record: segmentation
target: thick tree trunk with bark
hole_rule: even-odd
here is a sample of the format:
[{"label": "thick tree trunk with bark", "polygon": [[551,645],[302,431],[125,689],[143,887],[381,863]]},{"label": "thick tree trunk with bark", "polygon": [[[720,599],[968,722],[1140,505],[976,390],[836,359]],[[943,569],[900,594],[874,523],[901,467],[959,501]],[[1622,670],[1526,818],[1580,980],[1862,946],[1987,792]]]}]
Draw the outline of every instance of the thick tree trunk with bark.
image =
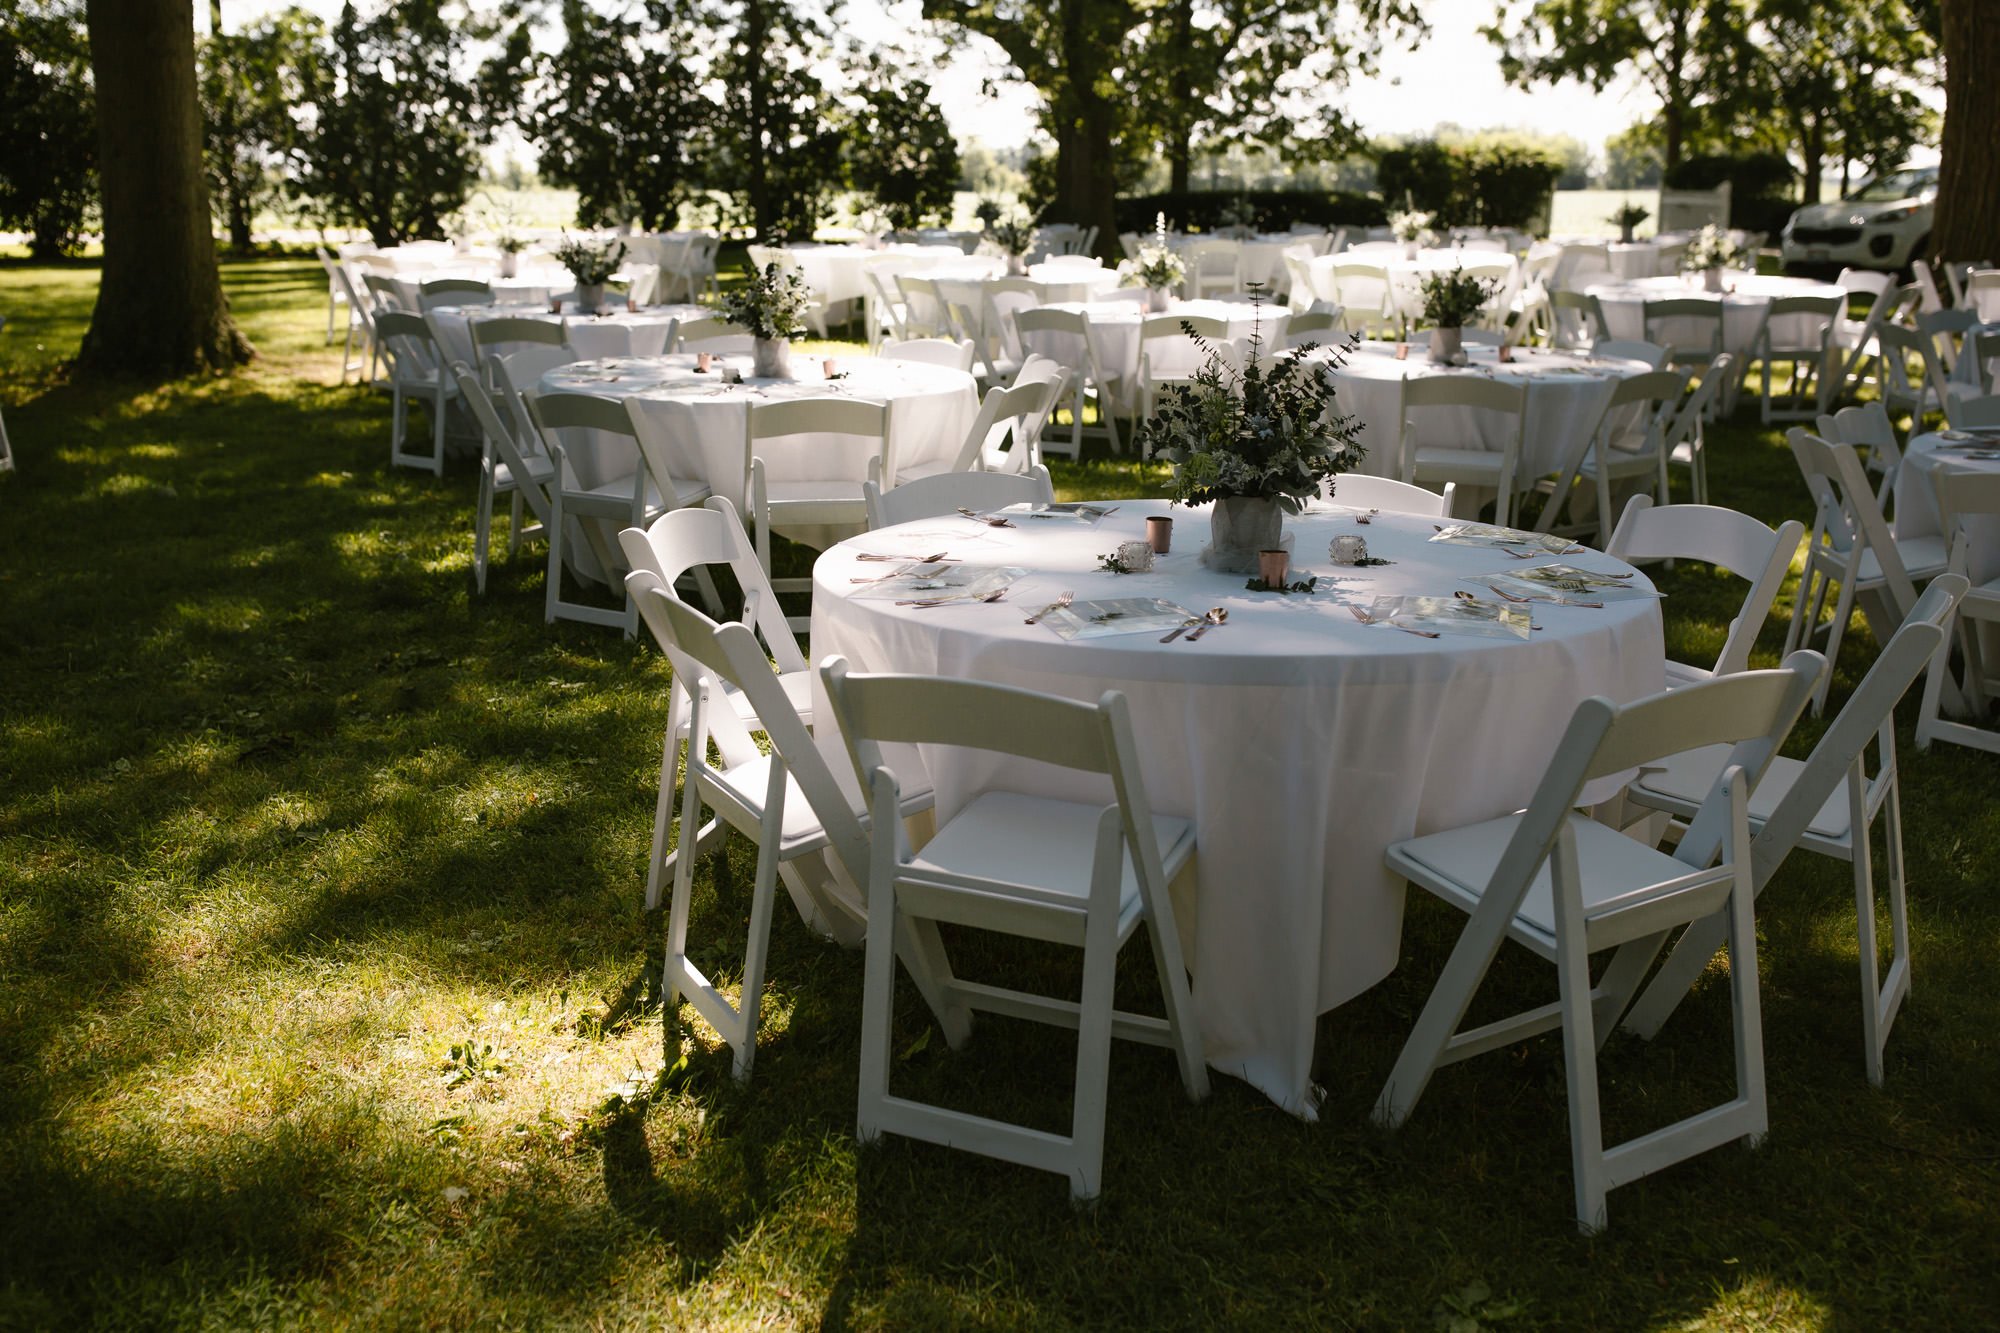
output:
[{"label": "thick tree trunk with bark", "polygon": [[99,161],[105,254],[98,300],[78,358],[79,368],[109,374],[174,375],[229,369],[255,354],[231,317],[221,289],[202,156],[202,127],[197,100],[191,0],[88,0],[87,17],[99,119]]},{"label": "thick tree trunk with bark", "polygon": [[1058,127],[1057,193],[1051,219],[1099,229],[1098,254],[1118,254],[1114,203],[1116,191],[1112,134],[1116,112],[1098,88],[1098,72],[1105,54],[1097,49],[1084,25],[1084,5],[1069,4],[1063,34],[1068,79],[1055,104]]},{"label": "thick tree trunk with bark", "polygon": [[1939,185],[1930,251],[1933,257],[1959,261],[2000,259],[2000,130],[2000,78],[2000,8],[1990,0],[1942,0],[1942,19],[1946,104],[1942,135]]}]

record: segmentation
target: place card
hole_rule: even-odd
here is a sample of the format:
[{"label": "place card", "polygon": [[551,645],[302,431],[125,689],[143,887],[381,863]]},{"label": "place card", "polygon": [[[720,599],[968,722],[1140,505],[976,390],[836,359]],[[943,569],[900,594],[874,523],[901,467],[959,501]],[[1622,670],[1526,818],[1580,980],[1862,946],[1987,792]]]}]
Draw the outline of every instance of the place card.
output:
[{"label": "place card", "polygon": [[1481,637],[1529,638],[1533,627],[1527,607],[1476,598],[1398,595],[1377,595],[1368,608],[1370,617],[1377,622],[1429,633],[1451,633]]},{"label": "place card", "polygon": [[1650,588],[1633,586],[1636,580],[1620,578],[1559,563],[1511,568],[1473,576],[1471,581],[1505,585],[1507,591],[1520,595],[1547,596],[1554,594],[1589,594],[1593,599],[1605,593],[1623,594],[1630,598],[1664,598],[1664,594]]},{"label": "place card", "polygon": [[1438,524],[1432,542],[1484,547],[1507,547],[1526,546],[1552,554],[1573,554],[1587,549],[1568,538],[1493,525],[1474,523]]},{"label": "place card", "polygon": [[1149,597],[1092,601],[1079,601],[1046,613],[1039,622],[1067,641],[1173,629],[1197,618],[1190,611],[1174,602]]},{"label": "place card", "polygon": [[849,596],[856,600],[902,600],[916,598],[941,601],[978,600],[1004,590],[1026,575],[1027,571],[1018,567],[972,565],[944,562],[917,562],[894,570],[887,576],[859,586]]},{"label": "place card", "polygon": [[1045,505],[1026,503],[1017,503],[994,511],[998,516],[1023,517],[1036,520],[1062,520],[1093,525],[1119,508],[1115,505],[1104,505],[1075,502],[1058,502]]}]

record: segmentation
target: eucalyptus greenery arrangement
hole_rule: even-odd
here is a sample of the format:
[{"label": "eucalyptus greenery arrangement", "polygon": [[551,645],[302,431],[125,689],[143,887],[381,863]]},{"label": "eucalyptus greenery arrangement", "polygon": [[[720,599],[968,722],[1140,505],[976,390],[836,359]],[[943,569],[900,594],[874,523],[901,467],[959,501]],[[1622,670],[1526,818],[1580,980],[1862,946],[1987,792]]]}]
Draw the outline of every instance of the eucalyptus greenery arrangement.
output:
[{"label": "eucalyptus greenery arrangement", "polygon": [[1623,230],[1628,230],[1647,220],[1651,215],[1647,209],[1636,203],[1628,202],[1616,210],[1607,220]]},{"label": "eucalyptus greenery arrangement", "polygon": [[1433,224],[1433,214],[1423,211],[1408,209],[1389,214],[1388,223],[1395,238],[1406,243],[1420,241]]},{"label": "eucalyptus greenery arrangement", "polygon": [[1706,225],[1691,238],[1681,260],[1680,268],[1684,271],[1700,271],[1738,265],[1746,255],[1744,249],[1731,240],[1727,233],[1711,223]]},{"label": "eucalyptus greenery arrangement", "polygon": [[1436,270],[1424,273],[1419,280],[1423,320],[1439,328],[1461,328],[1475,320],[1482,308],[1492,297],[1500,285],[1497,279],[1469,275],[1459,266],[1450,271]]},{"label": "eucalyptus greenery arrangement", "polygon": [[1165,213],[1157,214],[1154,236],[1151,242],[1139,244],[1137,257],[1120,262],[1118,270],[1124,285],[1159,289],[1177,286],[1186,279],[1185,264],[1167,243]]},{"label": "eucalyptus greenery arrangement", "polygon": [[1258,223],[1258,208],[1244,193],[1239,193],[1222,203],[1216,214],[1219,225],[1226,230],[1233,229],[1246,233],[1252,230]]},{"label": "eucalyptus greenery arrangement", "polygon": [[1240,372],[1219,351],[1184,323],[1183,330],[1204,350],[1203,364],[1187,384],[1165,387],[1156,413],[1138,427],[1139,442],[1174,466],[1170,490],[1176,503],[1192,505],[1239,497],[1269,499],[1294,515],[1320,492],[1320,482],[1355,468],[1366,454],[1359,440],[1360,422],[1333,411],[1334,393],[1318,362],[1306,359],[1316,344],[1305,343],[1266,363],[1261,353],[1261,291],[1252,286],[1253,332],[1247,341],[1246,368]]},{"label": "eucalyptus greenery arrangement", "polygon": [[784,269],[772,262],[760,273],[753,270],[746,285],[723,294],[722,310],[729,321],[748,330],[754,338],[765,340],[791,339],[804,336],[804,315],[810,304],[810,293],[797,269]]},{"label": "eucalyptus greenery arrangement", "polygon": [[624,241],[593,241],[566,236],[554,251],[554,258],[567,269],[579,286],[603,286],[617,270],[627,251]]},{"label": "eucalyptus greenery arrangement", "polygon": [[1036,219],[1016,213],[1012,215],[998,215],[988,222],[984,234],[1004,255],[1011,257],[1024,256],[1032,246],[1037,226]]}]

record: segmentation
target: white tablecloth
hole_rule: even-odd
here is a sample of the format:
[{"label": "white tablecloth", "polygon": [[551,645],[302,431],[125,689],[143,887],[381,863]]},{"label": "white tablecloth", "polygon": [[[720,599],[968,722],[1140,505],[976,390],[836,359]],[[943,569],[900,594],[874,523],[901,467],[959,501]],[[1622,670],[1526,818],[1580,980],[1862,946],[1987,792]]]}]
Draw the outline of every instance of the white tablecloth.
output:
[{"label": "white tablecloth", "polygon": [[[1769,302],[1781,296],[1846,296],[1838,286],[1804,279],[1736,272],[1725,275],[1726,292],[1722,295],[1725,350],[1740,359],[1750,351]],[[1699,277],[1669,276],[1627,282],[1594,284],[1586,290],[1601,302],[1610,336],[1615,339],[1645,339],[1643,307],[1647,300],[1711,297]],[[1656,326],[1653,341],[1679,346],[1705,346],[1709,335],[1695,320],[1663,320]],[[1816,325],[1823,326],[1826,320],[1798,314],[1784,318],[1772,329],[1776,344],[1796,346],[1816,336]]]},{"label": "white tablecloth", "polygon": [[570,342],[579,359],[658,356],[664,354],[666,337],[676,321],[710,316],[715,312],[693,304],[646,307],[635,313],[621,309],[595,316],[557,315],[542,306],[440,306],[429,312],[432,324],[450,359],[474,363],[471,324],[496,318],[525,318],[551,324],[567,322]]},{"label": "white tablecloth", "polygon": [[[1136,402],[1142,322],[1149,317],[1139,301],[1059,302],[1046,307],[1084,313],[1098,364],[1104,374],[1117,380],[1120,405],[1128,409]],[[1171,302],[1166,313],[1175,316],[1200,316],[1225,320],[1225,339],[1232,341],[1249,338],[1262,320],[1260,334],[1266,352],[1282,347],[1289,316],[1283,308],[1266,303],[1259,308],[1240,301],[1200,300]],[[1081,366],[1078,349],[1067,345],[1074,337],[1039,333],[1026,338],[1027,350],[1051,357],[1067,367]]]},{"label": "white tablecloth", "polygon": [[1169,238],[1170,248],[1180,251],[1194,244],[1218,240],[1227,241],[1236,247],[1241,257],[1240,273],[1243,284],[1260,283],[1266,286],[1283,285],[1284,271],[1282,254],[1285,248],[1293,244],[1310,243],[1312,237],[1289,234],[1258,234],[1244,239],[1212,234],[1195,236],[1176,235]]},{"label": "white tablecloth", "polygon": [[900,260],[893,271],[923,273],[937,265],[962,265],[967,257],[957,245],[898,245],[876,248],[847,244],[785,246],[785,253],[798,264],[807,285],[831,306],[871,295],[866,273],[870,262],[892,255]]},{"label": "white tablecloth", "polygon": [[[1895,490],[1893,532],[1899,539],[1944,536],[1938,494],[1960,476],[2000,472],[2000,461],[1971,458],[1960,448],[1939,449],[1940,445],[1958,443],[1933,432],[1911,438],[1903,456]],[[2000,516],[1972,516],[1968,522],[1968,572],[1975,584],[2000,577]],[[1993,451],[2000,451],[2000,438],[1984,438]]]},{"label": "white tablecloth", "polygon": [[[1143,533],[1143,518],[1165,502],[1128,502],[1094,528],[1048,522],[1010,531],[928,520],[831,549],[816,563],[812,639],[815,656],[843,653],[857,670],[923,672],[1006,683],[1091,701],[1113,686],[1128,694],[1149,795],[1157,811],[1194,818],[1198,841],[1195,897],[1175,905],[1193,973],[1196,1016],[1210,1065],[1248,1080],[1294,1114],[1312,1115],[1315,1017],[1377,984],[1397,963],[1404,887],[1381,861],[1391,841],[1504,814],[1527,800],[1577,702],[1596,693],[1625,702],[1663,687],[1663,638],[1657,601],[1615,601],[1602,610],[1537,605],[1531,639],[1425,638],[1356,622],[1345,605],[1381,593],[1442,593],[1479,586],[1462,580],[1516,563],[1497,551],[1430,543],[1431,520],[1384,514],[1364,528],[1338,513],[1288,519],[1300,571],[1326,575],[1329,538],[1358,531],[1392,565],[1343,571],[1328,591],[1283,597],[1245,592],[1243,577],[1208,573],[1196,561],[1208,527],[1206,510],[1177,510],[1174,548],[1152,575],[1097,573],[1097,556]],[[1031,569],[1000,604],[921,609],[852,598],[851,578],[883,569],[855,561],[854,552],[936,552]],[[1194,611],[1225,605],[1230,619],[1197,643],[1161,644],[1153,633],[1068,642],[1022,618],[1070,589],[1081,599],[1159,596]],[[1052,795],[1108,800],[1108,784],[1067,776],[1056,784],[999,761],[952,755],[931,769],[942,822],[979,786],[1011,780]],[[837,764],[850,763],[829,726],[817,733]],[[1588,567],[1623,571],[1621,563],[1597,554],[1570,558]]]},{"label": "white tablecloth", "polygon": [[498,253],[456,252],[446,243],[434,245],[421,243],[377,252],[395,265],[394,284],[406,309],[419,309],[422,283],[445,278],[462,278],[485,282],[493,290],[497,303],[545,305],[555,296],[571,297],[576,283],[568,271],[558,264],[519,264],[513,277],[500,277],[501,262]]},{"label": "white tablecloth", "polygon": [[[891,428],[897,460],[908,463],[955,459],[978,412],[976,383],[970,374],[934,365],[856,357],[838,358],[836,368],[844,378],[824,380],[821,360],[793,351],[793,381],[751,379],[724,385],[716,372],[697,374],[693,355],[578,362],[552,369],[541,380],[542,389],[641,399],[643,413],[658,430],[676,475],[700,479],[747,514],[744,443],[749,404],[829,394],[893,403]],[[865,480],[868,450],[846,437],[805,435],[773,442],[762,455],[773,483],[839,476]],[[570,431],[564,443],[582,486],[593,487],[633,473],[639,463],[628,442],[598,432]],[[786,532],[817,545],[835,541],[849,532]],[[751,367],[748,356],[717,358],[747,375]],[[578,572],[597,577],[584,563]]]},{"label": "white tablecloth", "polygon": [[1336,262],[1362,262],[1381,266],[1388,272],[1390,313],[1414,319],[1421,310],[1420,282],[1424,276],[1461,267],[1483,268],[1491,264],[1497,270],[1489,276],[1499,279],[1502,293],[1518,279],[1519,258],[1502,251],[1457,247],[1422,248],[1411,258],[1404,247],[1392,245],[1373,248],[1375,242],[1335,255],[1323,256],[1308,262],[1316,296],[1331,300],[1336,289],[1333,277]]},{"label": "white tablecloth", "polygon": [[[1329,370],[1341,411],[1362,421],[1362,442],[1369,451],[1362,470],[1377,476],[1399,476],[1398,421],[1403,379],[1434,375],[1485,373],[1507,380],[1529,379],[1532,384],[1518,477],[1523,480],[1558,471],[1597,426],[1616,382],[1650,369],[1642,362],[1541,349],[1517,349],[1514,361],[1500,364],[1494,347],[1468,345],[1469,368],[1441,368],[1426,359],[1426,340],[1409,342],[1406,360],[1397,360],[1393,342],[1362,342],[1345,355],[1345,363]],[[1480,409],[1437,409],[1415,415],[1418,445],[1499,449],[1511,425],[1498,414]],[[1483,499],[1461,486],[1459,513],[1469,516]],[[1330,348],[1312,353],[1313,358],[1329,363],[1339,352]]]}]

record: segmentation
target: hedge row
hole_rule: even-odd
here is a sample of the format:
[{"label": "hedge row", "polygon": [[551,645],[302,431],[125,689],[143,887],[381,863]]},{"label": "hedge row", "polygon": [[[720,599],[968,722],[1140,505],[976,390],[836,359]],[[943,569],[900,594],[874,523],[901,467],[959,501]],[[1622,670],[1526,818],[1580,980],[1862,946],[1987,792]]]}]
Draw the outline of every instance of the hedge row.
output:
[{"label": "hedge row", "polygon": [[1165,213],[1170,228],[1186,231],[1214,231],[1232,221],[1227,215],[1247,206],[1254,211],[1257,230],[1283,232],[1296,223],[1323,228],[1385,225],[1387,211],[1382,199],[1350,192],[1268,191],[1226,192],[1222,191],[1165,192],[1117,199],[1113,209],[1120,232],[1151,232],[1158,214]]}]

